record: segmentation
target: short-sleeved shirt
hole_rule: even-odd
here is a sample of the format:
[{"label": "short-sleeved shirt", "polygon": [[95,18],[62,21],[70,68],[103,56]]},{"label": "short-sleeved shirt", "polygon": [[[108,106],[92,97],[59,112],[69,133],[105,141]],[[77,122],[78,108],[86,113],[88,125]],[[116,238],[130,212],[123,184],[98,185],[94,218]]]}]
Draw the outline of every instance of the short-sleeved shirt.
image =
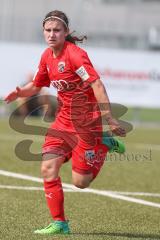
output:
[{"label": "short-sleeved shirt", "polygon": [[53,56],[53,51],[48,47],[42,55],[38,70],[34,79],[34,85],[38,87],[49,86],[56,87],[58,92],[59,111],[58,112],[55,120],[52,124],[46,135],[45,142],[43,145],[43,154],[47,153],[51,153],[65,156],[67,160],[72,156],[72,166],[73,170],[81,174],[93,173],[94,178],[98,174],[104,162],[105,156],[108,149],[102,144],[102,126],[101,115],[98,104],[91,86],[91,83],[100,78],[95,70],[85,51],[72,43],[66,41],[63,49],[59,56],[55,58]]},{"label": "short-sleeved shirt", "polygon": [[58,94],[58,102],[59,104],[57,116],[55,121],[61,130],[62,129],[67,126],[67,130],[77,130],[79,127],[83,129],[88,127],[93,122],[95,117],[100,116],[100,113],[96,98],[95,98],[93,90],[90,84],[99,78],[99,76],[95,70],[87,54],[84,50],[72,43],[65,41],[63,49],[58,57],[54,57],[52,49],[48,48],[42,54],[38,69],[34,79],[34,85],[38,87],[42,87],[44,86],[48,87],[52,86],[57,88]]}]

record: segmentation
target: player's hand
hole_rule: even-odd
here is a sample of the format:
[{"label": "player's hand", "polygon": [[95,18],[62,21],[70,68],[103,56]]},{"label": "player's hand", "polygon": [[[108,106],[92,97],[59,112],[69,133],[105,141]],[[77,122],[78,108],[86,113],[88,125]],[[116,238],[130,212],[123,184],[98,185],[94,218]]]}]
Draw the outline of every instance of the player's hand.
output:
[{"label": "player's hand", "polygon": [[16,87],[16,90],[11,92],[4,100],[4,102],[5,100],[7,104],[15,100],[19,97],[19,94],[21,90],[20,87]]},{"label": "player's hand", "polygon": [[107,121],[111,130],[112,133],[118,136],[125,137],[126,135],[126,130],[121,126],[120,126],[119,122],[115,119],[111,117],[107,119]]}]

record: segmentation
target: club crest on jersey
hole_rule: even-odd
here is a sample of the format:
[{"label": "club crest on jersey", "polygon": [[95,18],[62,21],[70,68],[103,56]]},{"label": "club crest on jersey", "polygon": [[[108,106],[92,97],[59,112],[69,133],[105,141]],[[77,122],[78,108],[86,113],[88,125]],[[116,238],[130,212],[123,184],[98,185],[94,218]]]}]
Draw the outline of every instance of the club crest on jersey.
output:
[{"label": "club crest on jersey", "polygon": [[85,151],[85,158],[89,160],[91,160],[95,158],[95,151],[93,150],[89,150]]},{"label": "club crest on jersey", "polygon": [[58,72],[60,73],[64,72],[65,66],[65,62],[62,62],[62,61],[58,63]]}]

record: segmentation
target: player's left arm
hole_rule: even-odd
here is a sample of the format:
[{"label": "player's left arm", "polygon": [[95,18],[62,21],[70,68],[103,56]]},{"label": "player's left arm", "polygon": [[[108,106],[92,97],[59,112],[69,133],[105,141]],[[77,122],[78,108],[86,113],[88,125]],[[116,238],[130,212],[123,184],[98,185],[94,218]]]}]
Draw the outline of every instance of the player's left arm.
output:
[{"label": "player's left arm", "polygon": [[99,104],[100,103],[105,104],[104,109],[101,109],[102,115],[106,120],[110,127],[112,132],[116,135],[124,137],[126,134],[126,132],[124,128],[120,126],[119,122],[112,116],[111,108],[109,98],[105,88],[104,85],[100,79],[98,79],[90,84],[94,92],[94,94]]}]

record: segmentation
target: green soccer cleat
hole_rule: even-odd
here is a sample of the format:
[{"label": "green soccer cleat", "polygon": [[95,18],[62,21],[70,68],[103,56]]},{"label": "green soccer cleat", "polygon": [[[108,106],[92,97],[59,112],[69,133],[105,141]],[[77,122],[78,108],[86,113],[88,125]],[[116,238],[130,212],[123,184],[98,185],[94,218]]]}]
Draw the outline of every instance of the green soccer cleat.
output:
[{"label": "green soccer cleat", "polygon": [[106,146],[110,149],[109,150],[110,153],[115,152],[122,154],[125,152],[125,147],[124,143],[120,140],[114,137],[110,136],[105,133],[104,135],[103,133],[103,136],[102,143],[106,145],[108,145]]},{"label": "green soccer cleat", "polygon": [[34,232],[35,234],[48,235],[63,234],[70,234],[70,230],[68,225],[68,221],[55,221],[51,223],[46,227],[42,229],[35,230]]}]

